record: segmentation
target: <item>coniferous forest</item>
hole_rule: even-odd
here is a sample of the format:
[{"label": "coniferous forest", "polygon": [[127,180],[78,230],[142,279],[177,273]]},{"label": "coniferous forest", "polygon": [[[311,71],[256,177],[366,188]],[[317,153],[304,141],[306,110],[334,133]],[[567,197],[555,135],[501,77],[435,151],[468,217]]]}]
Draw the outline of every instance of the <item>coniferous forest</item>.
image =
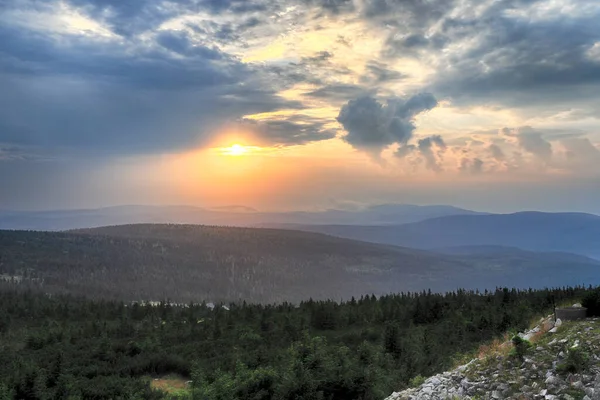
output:
[{"label": "coniferous forest", "polygon": [[[259,305],[241,303],[210,307],[205,304],[171,305],[167,302],[155,305],[96,300],[60,295],[44,295],[3,284],[0,294],[0,399],[158,399],[171,398],[216,400],[221,399],[383,399],[393,391],[405,387],[418,376],[427,376],[456,364],[458,355],[475,351],[479,345],[508,331],[525,328],[533,319],[552,310],[552,304],[578,300],[589,290],[581,287],[546,290],[519,290],[499,289],[485,293],[458,291],[442,295],[429,292],[383,296],[365,296],[342,303],[327,301],[306,301],[299,304]],[[169,393],[152,387],[153,380],[171,374],[187,380],[185,390]]]}]

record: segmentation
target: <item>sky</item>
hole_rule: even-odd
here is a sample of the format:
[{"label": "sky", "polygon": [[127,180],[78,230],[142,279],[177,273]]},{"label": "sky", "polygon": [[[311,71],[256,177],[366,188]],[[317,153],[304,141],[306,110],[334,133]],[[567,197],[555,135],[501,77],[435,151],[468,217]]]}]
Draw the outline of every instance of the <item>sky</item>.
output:
[{"label": "sky", "polygon": [[185,204],[203,206],[241,204],[263,210],[350,208],[383,203],[448,204],[479,210],[507,212],[521,210],[600,212],[600,3],[596,0],[159,0],[0,0],[0,209],[30,210],[88,208],[125,204]]}]

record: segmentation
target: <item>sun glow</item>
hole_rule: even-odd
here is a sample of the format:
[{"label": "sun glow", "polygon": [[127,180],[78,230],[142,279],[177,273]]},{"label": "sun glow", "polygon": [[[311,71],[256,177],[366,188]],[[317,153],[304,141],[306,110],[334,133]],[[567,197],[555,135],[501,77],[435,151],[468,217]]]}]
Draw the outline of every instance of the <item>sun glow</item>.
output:
[{"label": "sun glow", "polygon": [[234,144],[229,147],[221,148],[221,152],[223,155],[234,156],[241,156],[249,153],[251,149],[249,146],[245,146],[235,143],[237,144]]}]

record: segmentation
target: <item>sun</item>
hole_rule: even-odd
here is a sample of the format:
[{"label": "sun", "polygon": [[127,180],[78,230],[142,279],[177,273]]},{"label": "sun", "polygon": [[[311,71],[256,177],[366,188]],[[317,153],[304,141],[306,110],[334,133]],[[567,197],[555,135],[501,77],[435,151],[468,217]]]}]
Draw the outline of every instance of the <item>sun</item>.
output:
[{"label": "sun", "polygon": [[222,153],[226,155],[233,156],[241,156],[247,153],[248,153],[249,149],[245,146],[236,143],[236,144],[231,145],[230,147],[222,148]]}]

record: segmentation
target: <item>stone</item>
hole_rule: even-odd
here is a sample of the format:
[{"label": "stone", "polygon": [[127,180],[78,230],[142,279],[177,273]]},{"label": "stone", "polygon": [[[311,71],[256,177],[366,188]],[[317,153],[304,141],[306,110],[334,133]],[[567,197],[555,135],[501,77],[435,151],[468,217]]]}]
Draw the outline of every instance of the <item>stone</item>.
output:
[{"label": "stone", "polygon": [[560,327],[562,324],[562,320],[560,319],[556,319],[554,326],[556,327]]},{"label": "stone", "polygon": [[549,376],[545,381],[546,384],[549,385],[557,385],[561,382],[560,381],[556,376]]},{"label": "stone", "polygon": [[429,381],[427,382],[435,386],[440,385],[442,383],[440,379],[434,376],[426,381]]},{"label": "stone", "polygon": [[582,381],[577,381],[571,384],[572,387],[579,390],[584,390],[585,386]]}]

